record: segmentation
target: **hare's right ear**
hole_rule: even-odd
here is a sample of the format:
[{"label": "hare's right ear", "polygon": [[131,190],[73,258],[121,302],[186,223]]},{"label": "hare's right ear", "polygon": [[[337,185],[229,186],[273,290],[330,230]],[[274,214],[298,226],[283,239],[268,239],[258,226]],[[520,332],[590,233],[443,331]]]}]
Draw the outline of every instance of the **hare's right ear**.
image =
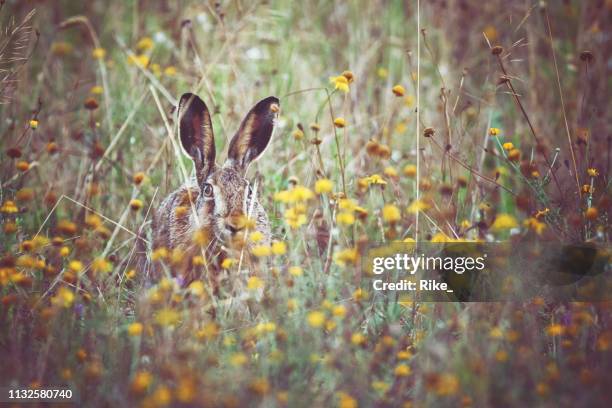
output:
[{"label": "hare's right ear", "polygon": [[178,108],[179,132],[180,139],[182,146],[185,151],[193,160],[196,168],[196,174],[199,186],[203,183],[210,171],[214,166],[216,153],[211,119],[209,111],[205,104],[197,95],[190,93],[186,93],[181,96]]}]

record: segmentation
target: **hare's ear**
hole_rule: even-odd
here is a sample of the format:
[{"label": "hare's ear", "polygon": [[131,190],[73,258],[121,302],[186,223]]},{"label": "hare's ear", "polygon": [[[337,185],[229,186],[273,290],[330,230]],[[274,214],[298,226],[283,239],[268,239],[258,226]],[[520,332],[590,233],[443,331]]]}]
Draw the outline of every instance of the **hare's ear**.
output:
[{"label": "hare's ear", "polygon": [[181,96],[178,109],[179,127],[179,134],[181,143],[184,150],[193,159],[196,169],[196,173],[199,185],[201,185],[210,171],[213,167],[215,162],[215,145],[211,119],[209,111],[205,104],[197,95],[190,93],[186,93]]},{"label": "hare's ear", "polygon": [[231,164],[239,167],[245,172],[250,163],[260,157],[268,145],[271,138],[275,120],[279,110],[279,99],[272,96],[258,102],[249,112],[241,124],[239,129],[231,141],[228,152],[228,160]]}]

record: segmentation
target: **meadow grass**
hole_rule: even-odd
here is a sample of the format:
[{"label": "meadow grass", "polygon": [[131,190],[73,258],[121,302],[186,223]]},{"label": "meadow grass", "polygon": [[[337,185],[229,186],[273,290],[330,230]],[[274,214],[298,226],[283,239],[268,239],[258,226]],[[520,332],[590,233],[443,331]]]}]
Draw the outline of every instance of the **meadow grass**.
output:
[{"label": "meadow grass", "polygon": [[[64,384],[78,390],[83,406],[556,406],[560,405],[601,406],[608,400],[611,332],[609,302],[558,303],[539,297],[526,302],[486,303],[427,303],[379,298],[359,287],[360,258],[368,245],[397,240],[448,241],[572,242],[609,248],[610,158],[605,42],[609,32],[595,6],[577,1],[540,4],[463,1],[456,4],[422,2],[417,30],[416,2],[162,2],[6,2],[0,11],[4,27],[14,27],[34,8],[33,19],[20,28],[24,44],[4,55],[1,118],[2,148],[2,264],[0,270],[0,385],[37,387]],[[262,251],[258,261],[227,263],[225,292],[212,297],[207,277],[183,286],[173,279],[173,266],[184,254],[150,247],[148,256],[167,273],[161,281],[150,281],[136,265],[137,240],[150,240],[149,223],[158,203],[191,175],[192,163],[177,147],[174,105],[183,92],[197,92],[211,109],[217,150],[223,158],[229,141],[249,108],[268,95],[280,97],[282,107],[270,148],[248,171],[260,184],[260,200],[269,213],[275,245]]]}]

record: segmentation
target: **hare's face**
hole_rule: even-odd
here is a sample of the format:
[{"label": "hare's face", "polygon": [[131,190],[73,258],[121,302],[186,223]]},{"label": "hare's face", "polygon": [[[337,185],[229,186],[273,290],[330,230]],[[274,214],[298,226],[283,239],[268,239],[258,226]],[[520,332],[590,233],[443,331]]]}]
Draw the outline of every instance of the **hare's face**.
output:
[{"label": "hare's face", "polygon": [[211,202],[212,210],[209,208],[206,209],[212,213],[212,227],[214,234],[221,242],[226,243],[230,242],[240,234],[246,227],[246,220],[254,213],[259,210],[259,205],[249,183],[240,170],[233,167],[221,167],[210,174],[201,190],[203,195],[208,197]]},{"label": "hare's face", "polygon": [[192,159],[195,165],[197,182],[200,192],[198,200],[198,215],[201,225],[211,229],[217,239],[223,243],[231,242],[246,226],[246,218],[258,218],[263,210],[256,199],[256,195],[245,176],[249,164],[261,156],[268,145],[271,138],[275,119],[279,110],[279,100],[274,97],[269,97],[256,104],[246,116],[237,132],[230,142],[227,159],[222,166],[216,166],[215,161],[216,152],[210,114],[203,101],[194,94],[184,94],[181,98],[178,109],[180,129],[180,138],[183,149]]}]

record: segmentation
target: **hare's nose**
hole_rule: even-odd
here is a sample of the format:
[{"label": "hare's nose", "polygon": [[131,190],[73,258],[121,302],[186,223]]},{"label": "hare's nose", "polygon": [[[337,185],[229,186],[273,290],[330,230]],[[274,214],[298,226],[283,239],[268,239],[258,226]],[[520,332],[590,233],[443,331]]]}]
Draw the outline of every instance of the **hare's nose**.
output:
[{"label": "hare's nose", "polygon": [[245,225],[243,218],[240,214],[235,214],[231,215],[225,219],[225,228],[233,235],[240,231],[244,229]]},{"label": "hare's nose", "polygon": [[231,222],[226,222],[225,224],[225,228],[233,235],[242,230],[244,227],[239,225],[230,223]]}]

